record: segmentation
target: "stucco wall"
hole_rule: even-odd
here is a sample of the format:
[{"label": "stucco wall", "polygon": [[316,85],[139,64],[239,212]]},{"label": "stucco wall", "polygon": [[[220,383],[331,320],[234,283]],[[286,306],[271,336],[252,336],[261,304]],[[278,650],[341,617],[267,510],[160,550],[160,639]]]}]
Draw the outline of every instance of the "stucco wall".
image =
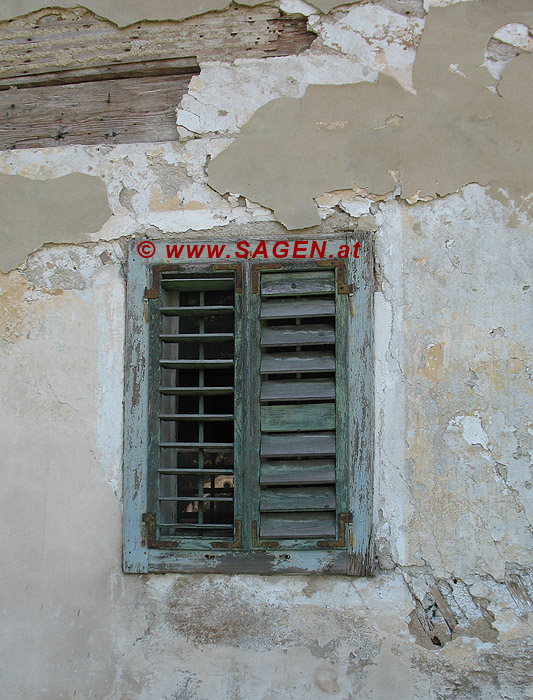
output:
[{"label": "stucco wall", "polygon": [[[390,32],[383,49],[383,12],[389,23],[413,23],[410,7],[422,29],[425,15],[422,3],[385,2],[359,6],[377,17],[362,31],[374,57],[318,42],[305,56],[203,65],[178,113],[182,141],[157,146],[69,147],[0,153],[0,172],[43,182],[76,172],[102,179],[112,215],[98,232],[79,219],[63,239],[32,252],[39,245],[12,213],[3,244],[20,267],[0,276],[2,503],[3,516],[1,694],[11,700],[227,700],[323,699],[363,700],[524,699],[531,696],[531,545],[531,319],[531,224],[528,199],[512,201],[502,187],[472,183],[446,196],[408,205],[397,190],[378,197],[358,188],[323,194],[317,201],[322,233],[358,228],[375,231],[376,257],[375,330],[375,488],[376,576],[368,579],[293,576],[123,575],[121,571],[122,425],[125,265],[127,236],[170,237],[196,230],[199,238],[257,234],[290,236],[269,210],[234,193],[224,197],[207,186],[206,164],[226,147],[252,112],[276,97],[301,97],[307,85],[375,80],[379,69],[406,75],[416,55],[411,34]],[[101,192],[86,187],[87,198],[102,210]],[[343,23],[346,13],[328,15],[328,28]],[[41,218],[50,217],[52,205],[41,199]],[[301,2],[284,3],[309,14],[314,10]]]}]

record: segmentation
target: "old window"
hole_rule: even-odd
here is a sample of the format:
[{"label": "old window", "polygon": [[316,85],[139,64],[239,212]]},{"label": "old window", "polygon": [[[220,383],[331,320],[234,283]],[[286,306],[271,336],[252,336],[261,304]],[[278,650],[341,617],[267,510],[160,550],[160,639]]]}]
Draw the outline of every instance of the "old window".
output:
[{"label": "old window", "polygon": [[134,245],[130,252],[128,276],[128,328],[126,374],[125,514],[124,567],[125,572],[221,572],[366,574],[370,567],[370,472],[372,405],[370,388],[371,360],[371,292],[368,250],[357,259],[256,262],[252,260],[175,264],[165,258],[166,241],[149,261],[141,259]]}]

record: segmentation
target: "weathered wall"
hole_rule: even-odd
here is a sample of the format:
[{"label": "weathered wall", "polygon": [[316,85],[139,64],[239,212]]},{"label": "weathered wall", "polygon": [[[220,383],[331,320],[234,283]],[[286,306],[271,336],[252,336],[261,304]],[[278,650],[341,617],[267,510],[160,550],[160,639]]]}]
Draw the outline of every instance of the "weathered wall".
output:
[{"label": "weathered wall", "polygon": [[[306,85],[376,80],[378,70],[407,72],[416,54],[411,44],[402,50],[403,33],[392,33],[382,53],[383,17],[396,26],[412,25],[414,19],[391,11],[415,6],[418,22],[424,23],[423,3],[384,2],[357,7],[372,19],[361,32],[374,52],[367,56],[318,42],[304,56],[204,63],[178,113],[181,142],[107,147],[70,147],[0,153],[0,172],[62,187],[60,177],[76,172],[102,179],[112,214],[97,232],[76,225],[64,238],[29,255],[33,234],[16,222],[5,245],[19,267],[0,277],[0,350],[3,541],[0,679],[1,696],[15,700],[178,700],[275,699],[412,700],[524,700],[532,695],[531,464],[531,319],[531,224],[527,202],[515,203],[493,187],[473,183],[448,196],[408,205],[397,190],[385,196],[371,196],[357,188],[322,194],[317,200],[323,233],[358,226],[376,233],[375,385],[376,399],[375,496],[376,576],[371,579],[187,575],[125,576],[121,573],[122,395],[124,328],[125,249],[127,236],[226,235],[288,235],[270,211],[236,193],[223,197],[207,185],[206,164],[226,147],[252,112],[276,97],[303,97]],[[101,194],[88,189],[87,201],[104,212]],[[337,31],[347,14],[329,15],[330,32]],[[56,205],[40,201],[40,217],[48,221]]]}]

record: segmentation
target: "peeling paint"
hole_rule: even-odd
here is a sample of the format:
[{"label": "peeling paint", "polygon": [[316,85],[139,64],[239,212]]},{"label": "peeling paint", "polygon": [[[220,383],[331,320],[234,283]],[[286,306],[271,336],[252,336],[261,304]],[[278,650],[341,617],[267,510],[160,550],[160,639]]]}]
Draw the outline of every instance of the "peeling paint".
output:
[{"label": "peeling paint", "polygon": [[[392,173],[400,173],[401,196],[410,202],[450,193],[471,182],[490,183],[505,188],[513,200],[531,195],[533,182],[530,164],[533,157],[533,137],[528,126],[533,117],[532,83],[533,56],[526,53],[507,63],[497,93],[487,89],[496,82],[482,65],[486,45],[498,28],[514,21],[533,27],[533,10],[528,0],[476,0],[430,10],[415,61],[413,79],[416,95],[405,92],[395,80],[381,74],[376,85],[361,84],[338,87],[311,85],[302,99],[279,98],[260,108],[243,127],[236,140],[209,164],[209,184],[220,192],[237,192],[274,210],[278,219],[291,229],[315,225],[319,217],[314,199],[328,191],[359,186],[379,196],[392,191],[397,183]],[[347,122],[343,129],[323,130],[319,124]]]}]

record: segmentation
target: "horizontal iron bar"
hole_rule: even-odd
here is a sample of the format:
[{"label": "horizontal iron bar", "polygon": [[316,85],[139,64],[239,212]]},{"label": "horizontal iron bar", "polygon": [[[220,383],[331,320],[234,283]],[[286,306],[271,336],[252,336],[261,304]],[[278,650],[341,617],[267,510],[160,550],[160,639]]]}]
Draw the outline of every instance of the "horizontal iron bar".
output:
[{"label": "horizontal iron bar", "polygon": [[160,442],[158,447],[165,448],[191,448],[218,449],[233,450],[235,444],[231,443],[218,443],[196,442]]},{"label": "horizontal iron bar", "polygon": [[230,359],[200,360],[197,359],[193,360],[160,360],[159,363],[162,367],[169,369],[199,369],[204,368],[208,369],[221,368],[228,368],[234,366],[234,361]]},{"label": "horizontal iron bar", "polygon": [[222,529],[233,530],[233,524],[206,524],[174,523],[158,523],[159,527],[167,527],[189,529]]},{"label": "horizontal iron bar", "polygon": [[199,306],[177,307],[161,307],[160,310],[161,314],[169,316],[190,315],[227,315],[234,312],[234,306],[218,305],[220,306]]},{"label": "horizontal iron bar", "polygon": [[234,333],[219,333],[203,334],[198,333],[194,334],[160,334],[159,337],[162,342],[197,342],[200,344],[211,342],[220,342],[232,340],[234,337]]},{"label": "horizontal iron bar", "polygon": [[234,393],[234,389],[230,385],[225,387],[160,387],[159,392],[164,395],[228,395]]},{"label": "horizontal iron bar", "polygon": [[234,419],[233,414],[160,414],[159,417],[162,420],[179,420],[202,421],[230,421]]},{"label": "horizontal iron bar", "polygon": [[159,468],[158,470],[159,474],[172,475],[188,474],[201,476],[204,475],[231,475],[235,472],[232,468],[224,469],[211,469],[207,468],[197,469],[190,469],[182,468],[184,469],[174,468]]},{"label": "horizontal iron bar", "polygon": [[231,497],[159,497],[158,501],[173,502],[233,502],[234,499]]}]

